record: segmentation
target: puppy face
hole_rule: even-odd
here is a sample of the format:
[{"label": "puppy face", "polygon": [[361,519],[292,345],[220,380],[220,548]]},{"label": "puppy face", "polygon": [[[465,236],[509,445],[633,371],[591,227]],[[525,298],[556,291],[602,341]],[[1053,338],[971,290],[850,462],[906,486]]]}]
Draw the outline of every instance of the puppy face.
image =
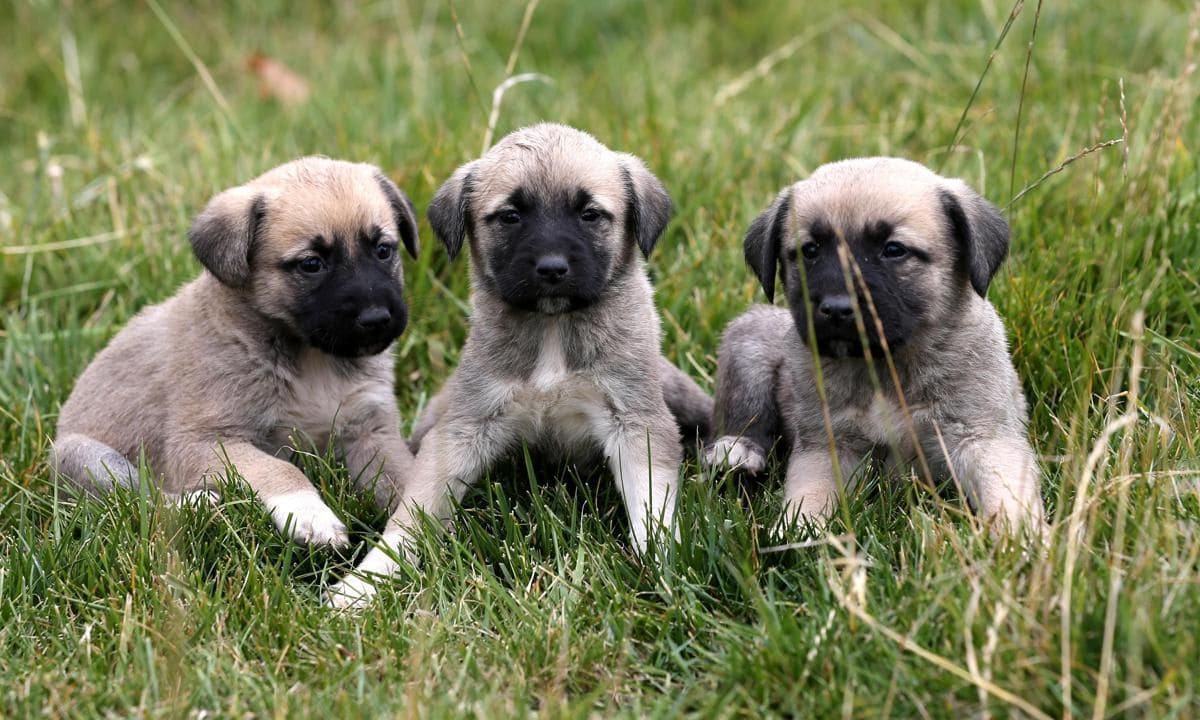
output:
[{"label": "puppy face", "polygon": [[858,356],[901,348],[928,327],[953,322],[971,292],[984,297],[988,284],[1008,252],[1009,228],[997,210],[958,180],[943,178],[917,163],[893,158],[867,158],[822,165],[811,177],[784,190],[772,205],[754,221],[745,239],[746,258],[772,299],[777,268],[798,330],[808,343],[810,321],[819,353],[832,357]]},{"label": "puppy face", "polygon": [[669,220],[672,202],[661,184],[636,157],[611,151],[586,133],[562,125],[542,124],[511,133],[479,159],[459,168],[437,193],[428,210],[431,224],[453,258],[468,237],[478,289],[494,294],[515,309],[550,314],[568,312],[592,305],[603,297],[611,282],[633,264],[638,248],[647,257]]},{"label": "puppy face", "polygon": [[305,158],[278,167],[247,184],[218,194],[195,220],[189,234],[195,254],[216,278],[239,293],[251,308],[276,321],[299,339],[326,353],[346,358],[380,353],[401,333],[408,321],[398,249],[401,244],[415,257],[417,252],[417,230],[411,202],[375,167],[320,158]]}]

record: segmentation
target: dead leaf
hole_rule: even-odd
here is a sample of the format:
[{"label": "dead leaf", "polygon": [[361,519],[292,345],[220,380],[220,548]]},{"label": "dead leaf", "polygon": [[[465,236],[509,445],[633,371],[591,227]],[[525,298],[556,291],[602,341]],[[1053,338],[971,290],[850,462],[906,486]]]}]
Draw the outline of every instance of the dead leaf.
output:
[{"label": "dead leaf", "polygon": [[264,99],[273,99],[286,106],[296,106],[306,102],[311,92],[307,80],[280,61],[256,52],[249,56],[246,63],[247,68],[258,80],[260,96]]}]

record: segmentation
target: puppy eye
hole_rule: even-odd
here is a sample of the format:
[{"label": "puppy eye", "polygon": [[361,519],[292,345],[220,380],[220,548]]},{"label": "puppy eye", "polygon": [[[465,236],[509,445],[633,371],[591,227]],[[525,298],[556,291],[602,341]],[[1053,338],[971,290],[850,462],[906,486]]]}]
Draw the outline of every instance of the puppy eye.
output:
[{"label": "puppy eye", "polygon": [[301,271],[308,274],[314,274],[320,272],[324,267],[324,263],[319,257],[313,256],[308,256],[299,261],[298,266]]},{"label": "puppy eye", "polygon": [[908,254],[908,250],[905,246],[898,242],[890,241],[885,243],[882,250],[882,256],[885,258],[894,259],[903,257]]},{"label": "puppy eye", "polygon": [[391,260],[395,252],[395,246],[388,244],[381,244],[376,247],[375,252],[377,258],[381,261],[387,261]]},{"label": "puppy eye", "polygon": [[811,241],[806,243],[801,247],[801,251],[804,257],[809,260],[816,259],[819,254],[819,244]]},{"label": "puppy eye", "polygon": [[510,209],[502,211],[498,216],[498,218],[503,224],[512,225],[519,223],[521,219],[520,214],[515,210]]},{"label": "puppy eye", "polygon": [[600,219],[602,216],[600,212],[594,208],[586,208],[580,215],[580,219],[585,222],[594,222]]}]

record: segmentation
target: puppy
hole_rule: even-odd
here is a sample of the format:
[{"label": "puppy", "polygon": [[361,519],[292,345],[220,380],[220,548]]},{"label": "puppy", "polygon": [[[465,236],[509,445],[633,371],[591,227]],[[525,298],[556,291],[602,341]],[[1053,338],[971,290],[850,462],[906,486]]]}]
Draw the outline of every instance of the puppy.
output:
[{"label": "puppy", "polygon": [[810,178],[785,189],[752,224],[744,240],[745,258],[772,300],[778,271],[791,310],[758,305],[728,325],[719,350],[715,414],[717,440],[706,452],[707,462],[757,472],[765,468],[767,451],[780,439],[789,450],[783,524],[822,520],[834,509],[840,486],[876,448],[888,448],[891,464],[915,460],[953,477],[986,523],[998,528],[1041,527],[1043,513],[1034,454],[1026,436],[1027,409],[1021,386],[1008,354],[1004,325],[986,296],[987,286],[1009,251],[1009,228],[997,210],[959,180],[943,178],[918,163],[891,158],[845,160],[820,167]]},{"label": "puppy", "polygon": [[[611,151],[588,134],[562,125],[541,124],[509,134],[481,158],[460,167],[438,191],[429,208],[430,224],[453,258],[469,239],[472,280],[472,326],[458,366],[413,432],[418,451],[416,470],[383,537],[384,547],[409,552],[409,534],[422,511],[445,521],[452,504],[499,456],[523,444],[570,453],[598,449],[607,460],[627,510],[634,548],[644,551],[652,534],[674,534],[675,491],[681,458],[680,436],[706,432],[712,399],[660,354],[660,323],[643,263],[669,221],[672,205],[665,188],[636,157]],[[396,568],[386,549],[377,547],[331,595],[333,605],[364,602],[374,591],[364,574],[389,574]]]},{"label": "puppy", "polygon": [[173,297],[138,314],[87,367],[60,413],[52,462],[59,473],[83,491],[99,495],[118,485],[138,486],[138,456],[143,453],[169,495],[204,489],[230,467],[250,485],[279,528],[301,543],[345,545],[346,528],[299,469],[280,457],[298,431],[322,445],[336,442],[359,488],[373,488],[377,501],[391,509],[414,460],[398,429],[390,346],[408,322],[397,245],[416,256],[418,237],[414,211],[407,197],[375,167],[312,157],[285,164],[242,186],[217,194],[195,220],[189,232],[192,249],[207,270]]}]

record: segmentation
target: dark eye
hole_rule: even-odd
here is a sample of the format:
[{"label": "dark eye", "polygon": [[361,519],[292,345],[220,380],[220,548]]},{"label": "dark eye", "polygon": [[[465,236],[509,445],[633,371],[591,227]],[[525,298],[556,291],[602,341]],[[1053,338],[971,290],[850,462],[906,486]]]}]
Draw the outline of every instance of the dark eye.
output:
[{"label": "dark eye", "polygon": [[898,242],[890,241],[885,243],[882,250],[882,256],[885,258],[894,259],[903,257],[908,254],[908,250],[905,246]]},{"label": "dark eye", "polygon": [[381,261],[386,261],[391,260],[395,252],[395,247],[389,244],[381,244],[376,246],[375,253],[377,258]]},{"label": "dark eye", "polygon": [[298,266],[301,271],[310,274],[314,274],[321,271],[324,267],[324,263],[319,257],[313,256],[308,256],[299,261]]},{"label": "dark eye", "polygon": [[498,216],[498,218],[503,224],[512,225],[519,223],[521,219],[520,214],[515,210],[510,209],[502,211]]},{"label": "dark eye", "polygon": [[600,219],[602,216],[600,212],[594,208],[586,208],[580,215],[580,219],[585,222],[594,222]]},{"label": "dark eye", "polygon": [[806,243],[801,247],[801,251],[804,257],[809,260],[816,259],[819,254],[819,244],[811,241]]}]

